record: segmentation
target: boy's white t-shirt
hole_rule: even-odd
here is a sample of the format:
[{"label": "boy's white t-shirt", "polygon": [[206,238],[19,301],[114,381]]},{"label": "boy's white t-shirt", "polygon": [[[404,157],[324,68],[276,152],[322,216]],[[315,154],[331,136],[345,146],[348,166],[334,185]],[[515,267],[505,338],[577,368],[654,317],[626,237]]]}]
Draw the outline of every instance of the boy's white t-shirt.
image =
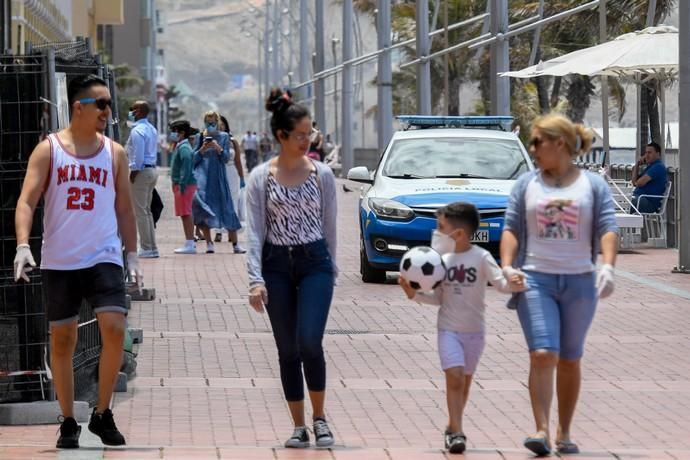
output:
[{"label": "boy's white t-shirt", "polygon": [[440,305],[437,324],[438,329],[466,333],[484,333],[485,295],[487,281],[502,292],[510,292],[508,284],[496,262],[489,252],[479,246],[472,246],[469,250],[462,253],[449,253],[442,256],[447,269],[446,279],[431,293],[418,292],[413,300],[424,303],[435,305]]}]

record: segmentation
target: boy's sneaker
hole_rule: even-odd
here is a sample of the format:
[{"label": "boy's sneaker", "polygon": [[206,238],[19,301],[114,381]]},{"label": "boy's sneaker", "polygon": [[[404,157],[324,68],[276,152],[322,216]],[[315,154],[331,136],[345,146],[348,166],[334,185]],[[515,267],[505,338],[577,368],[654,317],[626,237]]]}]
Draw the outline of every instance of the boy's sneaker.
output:
[{"label": "boy's sneaker", "polygon": [[243,254],[247,252],[245,249],[238,244],[234,244],[233,248],[233,252],[236,254]]},{"label": "boy's sneaker", "polygon": [[96,408],[94,408],[90,420],[88,427],[91,432],[100,437],[104,445],[115,446],[125,445],[126,443],[124,438],[117,428],[114,421],[112,411],[108,408],[101,414],[96,414]]},{"label": "boy's sneaker", "polygon": [[466,449],[466,436],[461,433],[453,433],[446,430],[444,434],[445,442],[445,449],[454,454],[459,454],[463,453]]},{"label": "boy's sneaker", "polygon": [[321,418],[315,418],[313,424],[313,429],[317,448],[318,447],[331,447],[334,443],[334,438],[332,432],[331,432],[325,419]]},{"label": "boy's sneaker", "polygon": [[295,427],[294,431],[292,435],[285,443],[285,448],[304,448],[309,447],[310,444],[308,432],[306,427],[302,426],[303,427]]},{"label": "boy's sneaker", "polygon": [[207,246],[206,253],[208,254],[215,253],[215,250],[214,243],[209,241],[208,243],[207,241]]},{"label": "boy's sneaker", "polygon": [[71,417],[59,417],[58,421],[62,418],[62,421],[59,429],[60,435],[55,446],[58,448],[67,449],[74,449],[79,448],[79,439],[81,431],[81,426],[77,424],[76,420]]}]

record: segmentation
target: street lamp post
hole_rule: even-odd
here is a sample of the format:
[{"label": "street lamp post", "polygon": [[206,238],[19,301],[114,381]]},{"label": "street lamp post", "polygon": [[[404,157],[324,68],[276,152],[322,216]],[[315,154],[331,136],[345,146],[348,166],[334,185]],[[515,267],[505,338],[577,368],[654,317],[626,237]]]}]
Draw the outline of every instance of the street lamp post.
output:
[{"label": "street lamp post", "polygon": [[[300,48],[299,73],[300,82],[304,82],[308,80],[309,76],[309,58],[308,17],[308,0],[300,0],[299,27]],[[304,86],[300,91],[302,100],[306,100],[309,96],[309,86]]]},{"label": "street lamp post", "polygon": [[[352,63],[344,64],[342,74],[342,128],[341,130],[342,136],[340,140],[342,171],[346,173],[352,168],[354,163],[352,131],[353,131],[352,117],[353,109],[353,90]],[[342,59],[344,63],[352,59],[353,43],[353,0],[343,0],[343,28]]]},{"label": "street lamp post", "polygon": [[[338,100],[338,75],[336,72],[334,75],[334,91],[333,95],[334,101],[334,116],[335,120],[334,141],[337,145],[339,139]],[[337,65],[337,46],[340,41],[337,37],[332,37],[331,40],[333,59],[333,65]],[[322,128],[325,129],[325,127]]]}]

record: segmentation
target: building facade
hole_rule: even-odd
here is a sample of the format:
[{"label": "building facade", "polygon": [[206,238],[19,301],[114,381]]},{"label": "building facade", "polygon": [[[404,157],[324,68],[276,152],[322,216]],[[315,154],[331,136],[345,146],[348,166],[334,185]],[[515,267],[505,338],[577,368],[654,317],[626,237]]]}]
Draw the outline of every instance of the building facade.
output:
[{"label": "building facade", "polygon": [[0,26],[2,30],[0,47],[2,52],[10,50],[14,54],[23,54],[28,51],[27,46],[71,41],[76,37],[83,37],[91,39],[92,47],[95,43],[97,28],[99,24],[122,24],[124,20],[124,0],[0,0]]}]

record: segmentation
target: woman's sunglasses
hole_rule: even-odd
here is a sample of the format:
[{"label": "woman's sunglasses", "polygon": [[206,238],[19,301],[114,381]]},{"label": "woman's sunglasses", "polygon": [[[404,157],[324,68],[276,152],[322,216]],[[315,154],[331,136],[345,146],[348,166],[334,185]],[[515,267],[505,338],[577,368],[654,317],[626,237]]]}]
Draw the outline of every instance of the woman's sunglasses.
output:
[{"label": "woman's sunglasses", "polygon": [[106,107],[112,107],[112,99],[102,98],[84,98],[77,101],[82,104],[95,104],[98,109],[102,111],[106,109]]}]

